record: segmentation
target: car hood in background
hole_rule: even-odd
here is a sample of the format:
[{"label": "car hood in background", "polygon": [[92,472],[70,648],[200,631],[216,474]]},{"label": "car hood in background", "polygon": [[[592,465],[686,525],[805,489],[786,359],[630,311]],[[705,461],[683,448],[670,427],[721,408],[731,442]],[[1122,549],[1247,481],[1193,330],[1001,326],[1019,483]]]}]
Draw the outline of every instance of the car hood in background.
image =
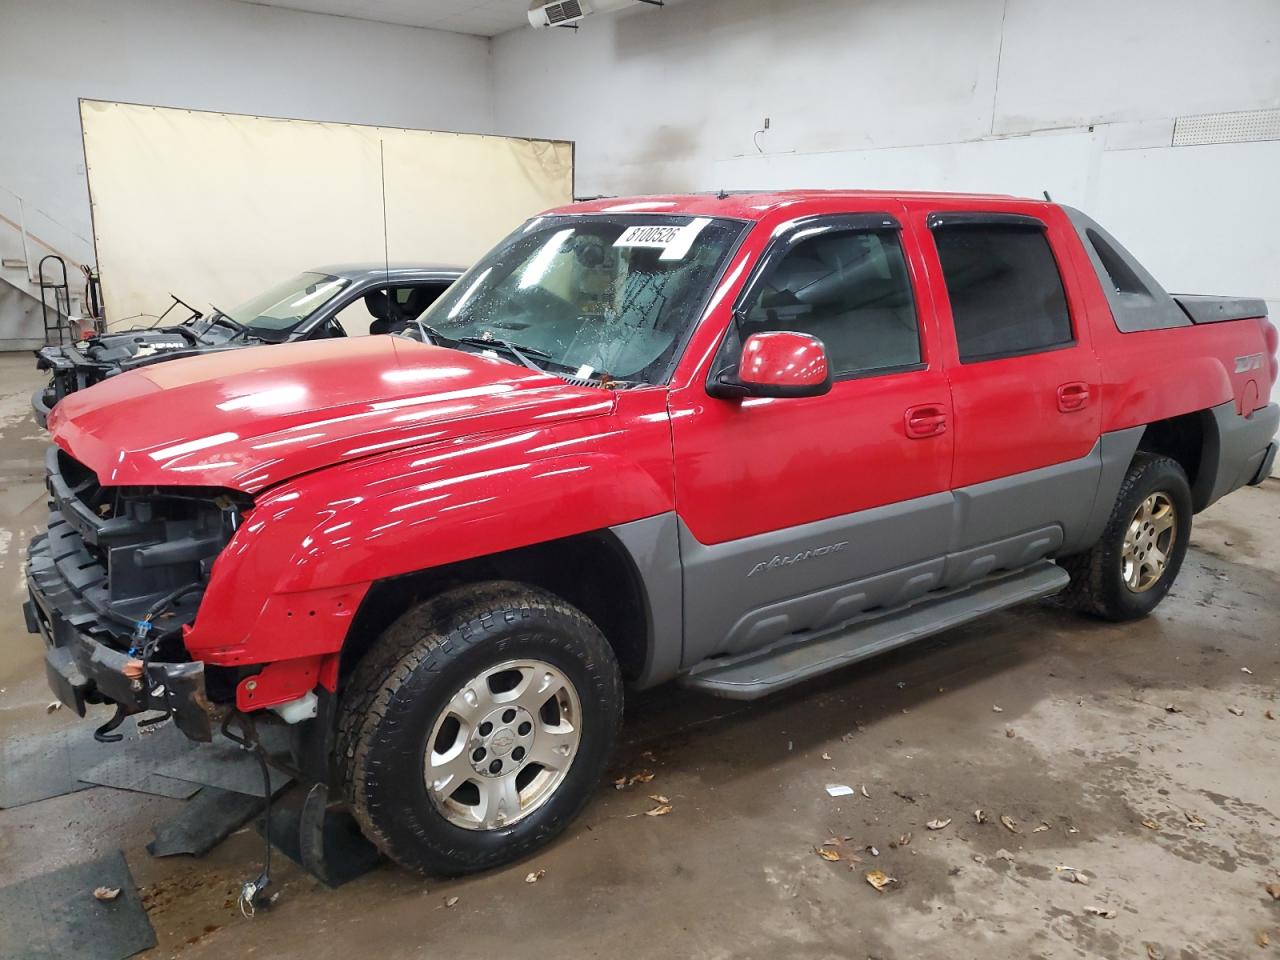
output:
[{"label": "car hood in background", "polygon": [[460,436],[604,414],[613,409],[614,395],[598,388],[583,387],[498,359],[427,345],[397,336],[369,336],[251,348],[183,359],[133,370],[66,397],[51,413],[48,426],[56,444],[95,472],[103,485],[174,485],[222,487],[253,493],[290,477],[336,463]]}]

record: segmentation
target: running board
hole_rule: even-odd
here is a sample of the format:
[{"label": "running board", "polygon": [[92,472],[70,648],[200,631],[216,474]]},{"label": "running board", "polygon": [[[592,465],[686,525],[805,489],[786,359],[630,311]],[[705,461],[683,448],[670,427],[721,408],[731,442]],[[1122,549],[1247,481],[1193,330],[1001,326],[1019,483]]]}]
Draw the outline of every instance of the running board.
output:
[{"label": "running board", "polygon": [[1068,573],[1051,561],[1041,561],[1023,570],[989,577],[969,587],[932,597],[927,596],[890,613],[873,614],[803,637],[791,637],[770,648],[731,658],[718,658],[705,661],[680,678],[683,685],[729,699],[752,700],[817,676],[1004,608],[1057,593],[1069,583]]}]

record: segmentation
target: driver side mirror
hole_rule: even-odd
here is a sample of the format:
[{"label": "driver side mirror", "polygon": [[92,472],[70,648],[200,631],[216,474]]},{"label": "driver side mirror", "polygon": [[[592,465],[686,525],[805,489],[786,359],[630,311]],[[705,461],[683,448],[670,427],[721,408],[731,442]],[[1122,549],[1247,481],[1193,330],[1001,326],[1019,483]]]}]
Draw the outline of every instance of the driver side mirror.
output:
[{"label": "driver side mirror", "polygon": [[757,397],[790,398],[818,396],[830,392],[832,381],[825,345],[818,338],[798,332],[776,331],[751,334],[745,342],[737,371],[723,371],[716,376],[709,392],[716,397]]}]

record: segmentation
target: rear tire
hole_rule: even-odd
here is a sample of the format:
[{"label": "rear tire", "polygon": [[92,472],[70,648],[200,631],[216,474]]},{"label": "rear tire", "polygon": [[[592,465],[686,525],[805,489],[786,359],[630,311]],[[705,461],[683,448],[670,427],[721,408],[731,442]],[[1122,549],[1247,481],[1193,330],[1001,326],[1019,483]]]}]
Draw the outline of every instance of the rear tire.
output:
[{"label": "rear tire", "polygon": [[1118,622],[1136,620],[1150,613],[1168,593],[1185,557],[1191,530],[1192,507],[1189,483],[1182,466],[1170,458],[1139,451],[1128,470],[1101,538],[1089,552],[1058,560],[1071,576],[1071,583],[1060,597],[1067,605],[1086,613]]},{"label": "rear tire", "polygon": [[350,676],[340,710],[337,748],[348,804],[365,834],[382,852],[406,868],[428,875],[458,875],[490,868],[524,857],[557,836],[586,804],[608,763],[621,719],[623,695],[618,663],[602,633],[586,615],[549,592],[513,582],[490,582],[453,589],[414,608],[390,626]]}]

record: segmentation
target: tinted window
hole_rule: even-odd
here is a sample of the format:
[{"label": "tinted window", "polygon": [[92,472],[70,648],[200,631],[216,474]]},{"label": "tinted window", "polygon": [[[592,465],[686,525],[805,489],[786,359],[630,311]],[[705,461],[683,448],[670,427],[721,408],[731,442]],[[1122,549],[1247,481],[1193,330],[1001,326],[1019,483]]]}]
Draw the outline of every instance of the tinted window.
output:
[{"label": "tinted window", "polygon": [[1072,342],[1072,334],[1064,290],[1058,269],[1044,233],[1040,229],[1003,224],[964,224],[936,227],[933,231],[949,296],[961,360],[966,362],[1033,352]]},{"label": "tinted window", "polygon": [[813,335],[824,343],[834,376],[916,364],[921,358],[917,324],[905,262],[897,231],[832,231],[800,238],[769,272],[751,298],[739,327],[742,338],[761,331],[795,331]]}]

